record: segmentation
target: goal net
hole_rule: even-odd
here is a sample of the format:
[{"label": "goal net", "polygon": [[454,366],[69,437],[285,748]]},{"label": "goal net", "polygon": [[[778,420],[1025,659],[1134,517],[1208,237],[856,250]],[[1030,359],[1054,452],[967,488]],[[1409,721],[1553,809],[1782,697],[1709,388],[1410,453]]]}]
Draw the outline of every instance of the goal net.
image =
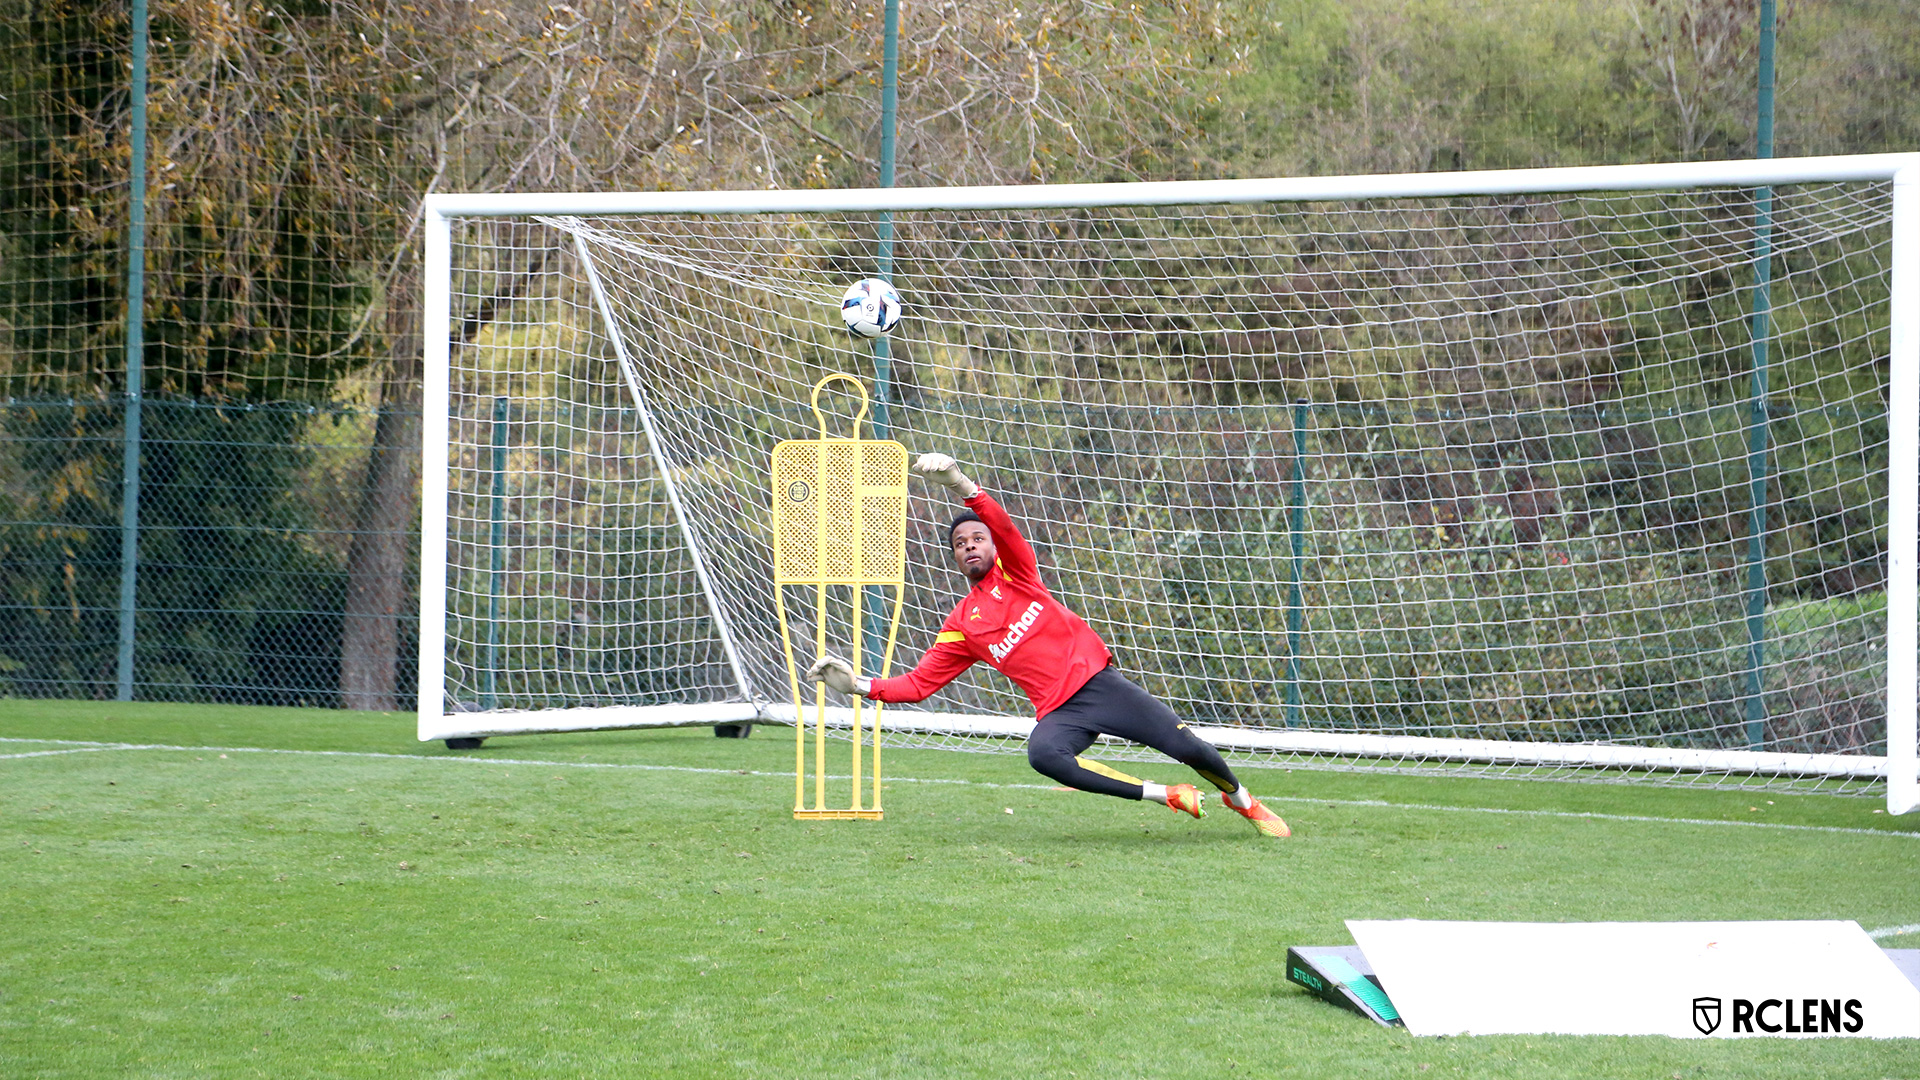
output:
[{"label": "goal net", "polygon": [[[769,454],[775,442],[815,435],[809,391],[828,372],[855,373],[872,388],[874,435],[953,455],[1010,509],[1036,547],[1051,590],[1106,637],[1122,669],[1230,754],[1293,764],[1885,791],[1897,811],[1913,804],[1916,244],[1920,154],[1875,157],[1356,178],[988,189],[436,196],[429,200],[428,315],[428,432],[422,566],[420,738],[657,725],[793,721],[771,577]],[[983,664],[924,704],[885,711],[888,745],[1018,749],[1033,714],[1019,691]],[[899,662],[912,664],[966,587],[944,550],[945,494],[915,486]],[[846,334],[836,310],[846,285],[874,273],[883,242],[908,315],[881,348]],[[834,649],[877,655],[841,624]]]}]

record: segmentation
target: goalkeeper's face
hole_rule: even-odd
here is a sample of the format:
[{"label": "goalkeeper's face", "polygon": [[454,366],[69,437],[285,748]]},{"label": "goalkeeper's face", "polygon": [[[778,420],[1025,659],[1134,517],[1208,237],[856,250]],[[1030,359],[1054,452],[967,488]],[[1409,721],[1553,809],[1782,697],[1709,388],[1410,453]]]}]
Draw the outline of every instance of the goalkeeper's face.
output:
[{"label": "goalkeeper's face", "polygon": [[952,549],[956,563],[971,581],[978,582],[994,567],[997,554],[991,535],[985,525],[979,522],[969,521],[963,523],[952,531]]}]

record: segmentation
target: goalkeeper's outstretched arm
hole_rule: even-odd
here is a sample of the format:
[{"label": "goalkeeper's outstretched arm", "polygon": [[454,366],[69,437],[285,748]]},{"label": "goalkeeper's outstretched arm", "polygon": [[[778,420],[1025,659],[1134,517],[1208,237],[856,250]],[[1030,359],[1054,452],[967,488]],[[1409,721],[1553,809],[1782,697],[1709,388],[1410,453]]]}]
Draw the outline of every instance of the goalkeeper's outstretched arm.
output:
[{"label": "goalkeeper's outstretched arm", "polygon": [[960,470],[955,459],[949,455],[935,452],[922,454],[916,459],[913,468],[929,481],[941,484],[962,500],[972,497],[980,488]]},{"label": "goalkeeper's outstretched arm", "polygon": [[962,536],[962,522],[978,519],[975,528],[984,527],[992,542],[987,551],[989,557],[982,566],[969,565],[962,547],[956,544],[954,554],[961,570],[976,582],[997,562],[1010,579],[1044,588],[1039,576],[1036,555],[1006,511],[960,470],[954,458],[941,452],[920,455],[913,468],[931,481],[940,484],[965,501],[969,509],[949,529],[950,542]]},{"label": "goalkeeper's outstretched arm", "polygon": [[809,681],[825,682],[831,689],[843,694],[859,693],[864,696],[869,690],[872,680],[867,677],[856,675],[850,663],[837,655],[825,654],[815,660],[805,673],[805,678]]},{"label": "goalkeeper's outstretched arm", "polygon": [[966,671],[976,661],[965,649],[961,633],[942,629],[935,642],[912,671],[892,678],[874,679],[857,675],[848,661],[832,654],[823,655],[806,671],[806,679],[813,681],[823,681],[831,688],[843,694],[857,693],[870,699],[890,703],[912,703],[924,700]]}]

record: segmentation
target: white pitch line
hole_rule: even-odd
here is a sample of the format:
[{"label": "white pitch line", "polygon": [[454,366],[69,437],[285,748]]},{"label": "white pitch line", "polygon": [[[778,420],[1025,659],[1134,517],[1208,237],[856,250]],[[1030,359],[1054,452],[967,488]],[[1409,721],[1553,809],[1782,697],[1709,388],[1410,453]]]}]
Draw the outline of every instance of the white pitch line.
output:
[{"label": "white pitch line", "polygon": [[63,749],[0,755],[1,760],[100,752],[121,749],[121,746],[93,746],[75,747]]},{"label": "white pitch line", "polygon": [[0,743],[28,743],[32,744],[93,747],[111,749],[122,748],[133,744],[78,740],[13,737],[0,737]]},{"label": "white pitch line", "polygon": [[1887,927],[1866,931],[1870,937],[1877,940],[1883,938],[1900,936],[1912,934],[1920,934],[1920,924],[1908,924],[1897,926]]},{"label": "white pitch line", "polygon": [[[538,767],[677,772],[697,774],[789,778],[791,773],[635,763],[580,762],[488,757],[448,757],[396,753],[286,749],[278,748],[111,743],[0,737],[0,742],[51,743],[101,751],[122,750],[202,753],[238,753],[275,754]],[[1616,822],[1741,828],[1898,838],[1910,840],[1920,839],[1920,832],[1730,820],[1678,818],[1586,812],[1395,803],[1379,800],[1347,800],[1275,795],[1262,797],[1262,801],[1431,812],[1455,812]],[[1057,785],[891,776],[884,782],[984,787],[988,789],[1058,791]],[[831,773],[829,779],[846,780],[846,776]],[[1,757],[43,756],[37,753]]]}]

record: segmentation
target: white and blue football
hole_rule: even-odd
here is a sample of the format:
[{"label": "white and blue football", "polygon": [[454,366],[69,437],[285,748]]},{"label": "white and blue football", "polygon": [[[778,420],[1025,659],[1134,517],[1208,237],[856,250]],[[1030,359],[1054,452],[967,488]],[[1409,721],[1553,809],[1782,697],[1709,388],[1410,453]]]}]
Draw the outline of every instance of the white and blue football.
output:
[{"label": "white and blue football", "polygon": [[850,331],[862,337],[874,338],[887,334],[897,325],[903,312],[903,306],[898,293],[889,282],[878,278],[868,278],[857,282],[845,292],[841,308],[843,317]]}]

